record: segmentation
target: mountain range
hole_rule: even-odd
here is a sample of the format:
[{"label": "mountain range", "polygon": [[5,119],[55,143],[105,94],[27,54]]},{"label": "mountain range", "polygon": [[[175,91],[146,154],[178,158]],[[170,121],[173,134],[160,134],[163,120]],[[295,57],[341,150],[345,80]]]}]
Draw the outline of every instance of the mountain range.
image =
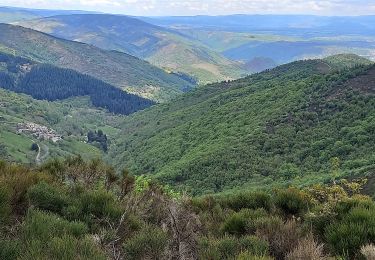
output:
[{"label": "mountain range", "polygon": [[124,53],[113,51],[108,51],[86,44],[61,39],[33,30],[17,26],[5,24],[0,24],[0,51],[27,58],[37,62],[50,64],[63,68],[72,69],[84,74],[100,79],[108,83],[132,93],[157,101],[165,101],[193,87],[193,84],[177,75],[169,73],[146,62],[133,56]]},{"label": "mountain range", "polygon": [[58,37],[91,44],[104,49],[125,52],[140,58],[145,59],[151,63],[168,71],[187,74],[192,76],[201,84],[223,80],[234,79],[247,74],[247,71],[234,61],[229,60],[219,53],[208,48],[198,41],[196,41],[172,29],[168,29],[147,23],[138,19],[121,15],[89,14],[77,14],[75,15],[68,15],[56,16],[17,23],[19,25],[48,33]]}]

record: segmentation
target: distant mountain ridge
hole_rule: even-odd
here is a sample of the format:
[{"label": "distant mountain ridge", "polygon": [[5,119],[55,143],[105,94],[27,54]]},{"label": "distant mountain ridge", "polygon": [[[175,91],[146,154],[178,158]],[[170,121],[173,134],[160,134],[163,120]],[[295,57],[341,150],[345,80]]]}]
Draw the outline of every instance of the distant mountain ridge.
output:
[{"label": "distant mountain ridge", "polygon": [[182,72],[193,76],[202,84],[206,83],[238,78],[248,73],[240,64],[230,60],[218,53],[208,48],[201,43],[177,31],[150,24],[135,18],[122,15],[96,14],[78,14],[74,15],[66,15],[44,18],[18,23],[19,25],[48,33],[58,37],[81,42],[89,43],[104,49],[122,51],[146,60],[157,66],[173,72]]},{"label": "distant mountain ridge", "polygon": [[[138,17],[141,19],[152,24],[174,28],[182,27],[205,28],[215,29],[238,32],[255,32],[259,31],[278,32],[278,34],[286,34],[293,35],[308,34],[312,35],[316,33],[332,36],[339,35],[344,32],[347,33],[372,35],[375,33],[375,29],[373,25],[375,21],[375,16],[325,16],[303,15],[253,15],[239,14],[237,15],[209,16],[202,15],[198,16],[153,17]],[[318,31],[310,31],[313,27]]]},{"label": "distant mountain ridge", "polygon": [[36,31],[18,26],[4,24],[0,24],[0,51],[2,51],[26,58],[42,63],[47,63],[64,68],[73,69],[81,73],[90,75],[111,84],[135,94],[157,101],[165,101],[193,87],[191,83],[174,74],[170,74],[144,61],[130,55],[123,53],[111,51],[106,51],[90,45],[61,39]]},{"label": "distant mountain ridge", "polygon": [[38,18],[51,16],[55,15],[78,14],[97,13],[99,12],[94,12],[79,10],[57,10],[39,9],[21,8],[17,7],[5,6],[0,6],[0,23],[7,23],[20,21],[34,19]]}]

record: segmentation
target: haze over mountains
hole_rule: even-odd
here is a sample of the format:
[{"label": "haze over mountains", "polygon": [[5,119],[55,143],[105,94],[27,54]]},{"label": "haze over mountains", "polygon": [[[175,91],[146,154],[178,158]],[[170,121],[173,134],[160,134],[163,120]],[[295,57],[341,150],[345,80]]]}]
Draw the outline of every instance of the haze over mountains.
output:
[{"label": "haze over mountains", "polygon": [[18,23],[23,26],[43,31],[62,38],[90,43],[102,48],[123,51],[149,61],[153,64],[170,71],[187,73],[195,78],[201,84],[227,79],[234,79],[252,72],[257,72],[296,60],[308,58],[319,58],[342,53],[354,53],[370,59],[375,60],[375,56],[373,51],[375,44],[373,24],[375,20],[374,16],[352,17],[327,17],[299,15],[236,15],[212,17],[208,16],[184,17],[132,17],[95,14],[87,15],[75,14],[44,18]]},{"label": "haze over mountains", "polygon": [[167,29],[144,22],[135,18],[124,16],[96,14],[98,15],[89,15],[72,15],[56,16],[18,23],[20,25],[51,34],[55,36],[71,40],[92,44],[104,49],[122,51],[149,61],[153,64],[169,71],[185,73],[192,76],[201,84],[218,81],[238,78],[247,73],[239,64],[226,58],[220,54],[209,49],[201,43],[190,38],[172,29]]}]

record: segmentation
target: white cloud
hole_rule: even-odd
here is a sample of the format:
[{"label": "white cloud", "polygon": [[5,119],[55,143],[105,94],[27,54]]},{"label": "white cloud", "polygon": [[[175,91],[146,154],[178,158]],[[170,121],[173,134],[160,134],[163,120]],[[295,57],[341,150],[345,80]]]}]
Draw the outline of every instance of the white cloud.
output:
[{"label": "white cloud", "polygon": [[20,6],[24,7],[35,8],[66,9],[84,9],[108,12],[121,13],[136,15],[187,15],[206,14],[211,15],[241,13],[254,13],[307,14],[330,15],[346,15],[375,14],[375,7],[374,0],[199,0],[176,0],[172,1],[168,0],[0,0],[0,5]]}]

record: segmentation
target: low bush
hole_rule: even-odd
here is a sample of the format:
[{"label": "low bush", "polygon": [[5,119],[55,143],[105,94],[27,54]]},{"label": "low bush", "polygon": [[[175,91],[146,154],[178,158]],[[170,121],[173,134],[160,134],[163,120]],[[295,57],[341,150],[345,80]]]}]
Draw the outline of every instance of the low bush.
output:
[{"label": "low bush", "polygon": [[270,195],[264,192],[248,192],[246,193],[240,193],[232,195],[227,198],[219,200],[220,204],[224,207],[225,207],[238,211],[242,209],[258,209],[262,208],[268,211],[271,209],[272,204]]},{"label": "low bush", "polygon": [[34,186],[29,189],[27,194],[31,205],[43,210],[47,210],[56,213],[61,213],[62,209],[68,204],[67,199],[64,193],[60,190],[44,182],[41,182]]},{"label": "low bush", "polygon": [[269,247],[267,242],[255,236],[245,236],[238,238],[231,236],[225,236],[219,239],[209,238],[204,238],[200,240],[199,247],[199,251],[200,259],[233,259],[233,256],[237,256],[242,252],[246,252],[254,256],[261,256],[268,255],[268,251]]},{"label": "low bush", "polygon": [[[1,187],[0,185],[0,227],[4,224],[8,222],[11,212],[11,204],[10,206],[11,199],[11,195],[9,191],[6,187]],[[1,182],[0,184],[1,186]]]},{"label": "low bush", "polygon": [[272,260],[275,259],[269,256],[260,256],[251,254],[250,252],[245,251],[243,252],[242,252],[234,259],[239,260]]},{"label": "low bush", "polygon": [[290,220],[284,223],[280,218],[274,217],[269,217],[271,218],[266,218],[261,221],[258,226],[257,235],[265,240],[269,243],[270,253],[273,256],[278,259],[284,259],[287,254],[292,250],[301,238],[301,231],[298,226],[296,221]]},{"label": "low bush", "polygon": [[60,237],[55,237],[51,238],[48,242],[43,242],[39,240],[30,241],[26,244],[26,248],[20,256],[20,260],[39,259],[48,260],[46,259],[63,260],[73,259],[88,260],[103,260],[107,259],[106,257],[100,249],[94,242],[91,238],[87,237],[83,238],[77,238],[73,236],[69,235],[64,235]]},{"label": "low bush", "polygon": [[3,165],[4,169],[0,173],[0,181],[1,187],[6,188],[9,192],[11,209],[14,213],[19,214],[23,214],[27,211],[28,205],[28,200],[26,195],[29,188],[44,179],[48,179],[48,177],[42,173],[33,173],[28,169],[20,166],[10,165]]},{"label": "low bush", "polygon": [[159,228],[151,226],[147,226],[136,233],[124,243],[124,250],[126,254],[129,259],[163,259],[168,243],[168,235],[164,231]]},{"label": "low bush", "polygon": [[65,235],[69,235],[77,238],[81,238],[87,234],[88,230],[87,226],[81,222],[70,222],[61,218],[60,216],[50,213],[44,212],[37,210],[29,210],[24,224],[22,228],[23,234],[25,240],[38,240],[46,242],[55,237],[61,237]]},{"label": "low bush", "polygon": [[277,209],[281,210],[282,213],[288,216],[302,216],[308,210],[309,202],[308,198],[304,192],[299,190],[300,189],[293,188],[289,188],[285,190],[278,190],[276,194],[275,200],[274,202]]},{"label": "low bush", "polygon": [[0,259],[5,260],[9,260],[18,259],[21,247],[19,242],[17,241],[10,240],[4,239],[0,239]]},{"label": "low bush", "polygon": [[257,220],[268,215],[266,211],[262,209],[254,210],[246,209],[242,209],[241,211],[233,213],[233,214],[224,221],[221,228],[222,232],[234,235],[242,235],[246,234],[253,233],[256,231]]},{"label": "low bush", "polygon": [[299,260],[304,259],[315,260],[319,260],[328,259],[324,256],[323,249],[323,245],[318,243],[314,240],[312,236],[309,236],[299,241],[297,246],[287,255],[286,259],[289,260]]},{"label": "low bush", "polygon": [[329,225],[326,229],[325,238],[331,250],[336,254],[347,257],[352,258],[359,255],[361,247],[367,244],[371,243],[375,241],[375,211],[367,208],[358,207],[353,209],[341,220],[336,221]]}]

